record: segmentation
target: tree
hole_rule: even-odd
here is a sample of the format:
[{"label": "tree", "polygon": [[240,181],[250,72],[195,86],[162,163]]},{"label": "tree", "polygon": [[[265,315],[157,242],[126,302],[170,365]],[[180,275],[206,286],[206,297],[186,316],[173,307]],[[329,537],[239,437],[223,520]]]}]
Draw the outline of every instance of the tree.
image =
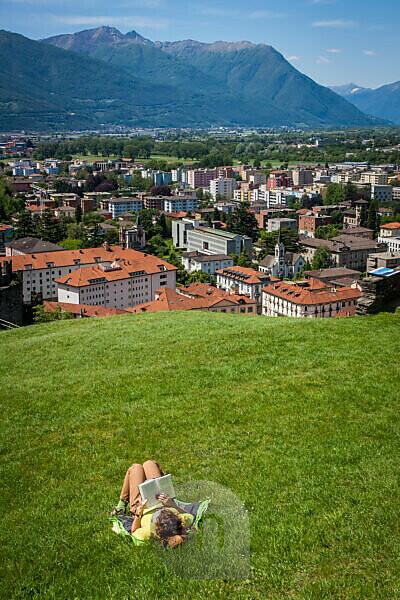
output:
[{"label": "tree", "polygon": [[331,253],[327,247],[322,246],[317,249],[314,255],[312,262],[312,270],[318,270],[328,268],[332,265],[331,264],[332,260]]},{"label": "tree", "polygon": [[368,228],[372,229],[376,233],[379,229],[380,223],[380,219],[378,214],[377,211],[379,205],[378,205],[377,201],[371,201],[369,207],[367,223]]},{"label": "tree", "polygon": [[344,190],[344,200],[347,202],[353,202],[357,200],[358,196],[358,192],[356,186],[350,182],[348,182],[345,187]]},{"label": "tree", "polygon": [[75,217],[76,223],[80,223],[82,220],[82,209],[80,203],[77,204],[75,211]]},{"label": "tree", "polygon": [[324,205],[335,205],[340,203],[344,201],[345,196],[343,186],[337,183],[332,183],[328,185],[324,198]]},{"label": "tree", "polygon": [[242,252],[238,258],[236,264],[238,266],[244,267],[249,268],[247,267],[252,267],[252,264],[247,254],[248,253]]},{"label": "tree", "polygon": [[62,312],[60,306],[53,312],[45,312],[43,304],[39,304],[33,308],[33,319],[34,323],[39,324],[60,320],[69,320],[74,318],[72,314],[67,312]]},{"label": "tree", "polygon": [[340,234],[341,230],[339,226],[331,224],[323,226],[321,226],[316,229],[315,233],[315,237],[320,239],[329,240],[336,236]]},{"label": "tree", "polygon": [[153,186],[150,191],[151,194],[155,196],[171,196],[171,188],[167,185],[162,185],[158,186]]},{"label": "tree", "polygon": [[80,249],[84,246],[83,245],[80,239],[67,238],[63,240],[61,240],[60,245],[67,250],[76,250]]},{"label": "tree", "polygon": [[253,241],[257,238],[258,232],[258,226],[257,221],[254,214],[250,212],[245,208],[240,208],[230,215],[227,220],[228,228],[234,233],[242,235],[251,237]]},{"label": "tree", "polygon": [[28,211],[23,211],[17,216],[17,220],[15,226],[15,238],[17,239],[31,236],[35,236],[37,234],[36,225],[34,221],[30,212]]},{"label": "tree", "polygon": [[163,238],[168,238],[171,236],[170,235],[165,215],[163,212],[158,219],[158,224],[161,229],[161,234]]},{"label": "tree", "polygon": [[192,273],[191,273],[188,278],[188,283],[198,283],[196,282],[203,283],[214,283],[215,279],[212,275],[202,271],[197,271]]}]

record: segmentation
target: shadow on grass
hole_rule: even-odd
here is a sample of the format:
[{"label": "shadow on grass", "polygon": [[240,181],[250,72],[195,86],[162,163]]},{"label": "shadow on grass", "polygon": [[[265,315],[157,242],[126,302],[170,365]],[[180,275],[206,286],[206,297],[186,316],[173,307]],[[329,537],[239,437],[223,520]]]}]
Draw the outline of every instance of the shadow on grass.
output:
[{"label": "shadow on grass", "polygon": [[172,550],[164,550],[157,544],[157,552],[168,571],[179,577],[187,579],[218,579],[229,580],[248,579],[250,570],[250,534],[248,513],[239,498],[230,490],[214,482],[206,481],[194,481],[177,487],[177,497],[186,502],[194,502],[208,499],[212,500],[197,531],[192,534],[186,543]]}]

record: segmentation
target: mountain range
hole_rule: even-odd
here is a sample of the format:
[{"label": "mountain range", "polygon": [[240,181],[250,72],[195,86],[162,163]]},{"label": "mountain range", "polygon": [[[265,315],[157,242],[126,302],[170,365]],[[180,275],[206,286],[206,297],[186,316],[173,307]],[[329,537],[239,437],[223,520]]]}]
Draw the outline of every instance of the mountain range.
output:
[{"label": "mountain range", "polygon": [[35,41],[18,34],[0,31],[0,130],[30,129],[35,130],[99,129],[104,125],[118,124],[133,127],[255,126],[266,127],[289,126],[306,127],[369,126],[383,122],[365,114],[346,99],[327,88],[319,85],[296,69],[274,48],[265,44],[218,42],[208,44],[190,40],[174,42],[154,42],[135,32],[124,34],[112,27],[99,28]]},{"label": "mountain range", "polygon": [[331,87],[332,90],[346,99],[364,112],[382,119],[390,121],[396,124],[400,124],[400,81],[374,89],[362,87],[352,83],[339,86]]}]

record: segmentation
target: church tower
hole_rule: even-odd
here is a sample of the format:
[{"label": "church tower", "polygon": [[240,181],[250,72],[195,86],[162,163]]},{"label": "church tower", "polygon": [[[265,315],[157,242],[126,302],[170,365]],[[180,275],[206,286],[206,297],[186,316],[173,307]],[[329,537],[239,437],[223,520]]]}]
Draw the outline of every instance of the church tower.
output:
[{"label": "church tower", "polygon": [[285,253],[286,255],[285,247],[279,235],[279,237],[275,247],[275,257],[276,261],[275,262],[277,269],[277,273],[279,277],[286,277],[285,258]]}]

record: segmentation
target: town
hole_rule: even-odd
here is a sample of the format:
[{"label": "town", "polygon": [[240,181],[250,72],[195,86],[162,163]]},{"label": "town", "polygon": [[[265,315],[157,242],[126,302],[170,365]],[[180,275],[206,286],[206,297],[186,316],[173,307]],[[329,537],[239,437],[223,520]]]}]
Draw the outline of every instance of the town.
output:
[{"label": "town", "polygon": [[[203,134],[203,143],[186,135],[184,142],[160,142],[181,155],[169,162],[160,155],[153,159],[156,131],[152,137],[137,136],[130,139],[89,137],[68,142],[6,134],[0,141],[0,266],[0,325],[7,328],[51,320],[164,311],[192,310],[267,316],[322,318],[355,316],[395,310],[400,304],[400,164],[350,160],[347,151],[343,161],[295,161],[277,166],[262,160],[270,146],[245,139],[255,133],[230,132],[228,151],[215,133]],[[297,134],[283,134],[287,151],[304,152],[324,147],[323,136],[309,142]],[[205,140],[220,144],[219,155],[209,153],[209,167],[199,160]],[[85,157],[67,154],[86,144],[99,152]],[[105,145],[117,157],[99,155]],[[232,159],[231,136],[239,138]],[[398,156],[398,146],[392,142],[391,153]],[[279,148],[277,133],[273,134],[275,148]],[[359,142],[363,149],[372,141]],[[336,143],[345,144],[342,136]]]}]

